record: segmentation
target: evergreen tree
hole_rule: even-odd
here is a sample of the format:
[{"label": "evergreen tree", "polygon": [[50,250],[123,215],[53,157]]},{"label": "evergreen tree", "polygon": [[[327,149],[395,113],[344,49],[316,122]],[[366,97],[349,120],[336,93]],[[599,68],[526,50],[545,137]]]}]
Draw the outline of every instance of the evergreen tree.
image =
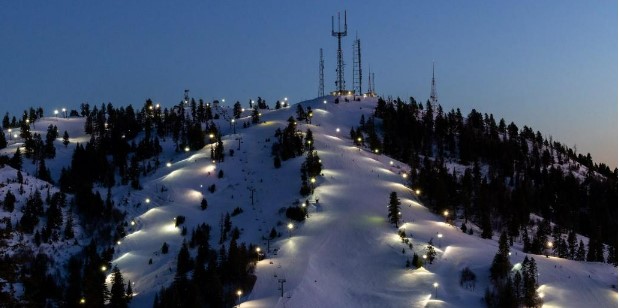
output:
[{"label": "evergreen tree", "polygon": [[5,196],[3,203],[3,209],[8,212],[10,213],[13,212],[13,211],[15,207],[16,199],[15,195],[12,194],[10,190],[8,190]]},{"label": "evergreen tree", "polygon": [[18,147],[11,159],[10,159],[8,164],[15,169],[20,170],[22,169],[22,157],[20,149],[20,147]]},{"label": "evergreen tree", "polygon": [[400,218],[400,209],[399,205],[401,204],[396,192],[391,192],[389,201],[388,212],[389,223],[396,225],[395,226],[397,229]]},{"label": "evergreen tree", "polygon": [[202,210],[206,210],[208,206],[207,200],[204,197],[201,202],[201,208]]},{"label": "evergreen tree", "polygon": [[122,308],[127,307],[127,302],[124,283],[122,275],[120,271],[117,266],[115,266],[112,273],[112,279],[111,277],[112,283],[110,293],[109,307]]},{"label": "evergreen tree", "polygon": [[67,131],[65,129],[63,136],[63,144],[65,147],[65,149],[70,142],[69,139],[69,135]]},{"label": "evergreen tree", "polygon": [[579,242],[579,244],[576,253],[575,260],[578,261],[585,261],[586,252],[585,245],[581,239]]},{"label": "evergreen tree", "polygon": [[7,144],[6,136],[5,135],[3,131],[0,131],[0,149],[6,148]]},{"label": "evergreen tree", "polygon": [[499,242],[499,247],[492,264],[490,269],[491,275],[490,275],[492,280],[497,281],[504,279],[508,275],[512,265],[509,260],[509,247],[507,235],[505,231],[503,231],[500,237]]}]

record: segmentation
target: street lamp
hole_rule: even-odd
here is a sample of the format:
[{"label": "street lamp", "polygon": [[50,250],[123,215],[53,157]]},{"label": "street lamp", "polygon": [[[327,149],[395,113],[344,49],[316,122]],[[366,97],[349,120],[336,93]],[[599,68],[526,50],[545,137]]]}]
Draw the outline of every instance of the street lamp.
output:
[{"label": "street lamp", "polygon": [[448,210],[445,210],[443,213],[443,214],[445,217],[445,221],[447,224],[448,220],[448,216],[449,214]]},{"label": "street lamp", "polygon": [[406,173],[402,173],[402,176],[405,180],[407,178],[407,174]]},{"label": "street lamp", "polygon": [[13,137],[12,133],[12,129],[10,128],[8,128],[8,131],[9,135],[11,141]]},{"label": "street lamp", "polygon": [[104,272],[108,269],[107,268],[104,264],[102,267],[101,265],[101,271]]},{"label": "street lamp", "polygon": [[184,150],[186,151],[184,152],[189,152],[190,150],[190,149],[187,145]]},{"label": "street lamp", "polygon": [[438,233],[438,236],[437,234],[439,241],[439,247],[441,247],[441,240],[443,236],[442,233]]},{"label": "street lamp", "polygon": [[171,162],[167,162],[166,165],[167,167],[171,167],[172,166]]},{"label": "street lamp", "polygon": [[242,294],[242,290],[238,289],[240,290],[237,290],[238,302],[238,307],[240,307],[240,298]]},{"label": "street lamp", "polygon": [[435,297],[438,298],[437,294],[438,286],[439,286],[438,282],[434,282],[433,285],[435,289]]},{"label": "street lamp", "polygon": [[83,305],[84,304],[86,303],[86,299],[85,298],[81,298],[79,302],[79,303]]},{"label": "street lamp", "polygon": [[150,203],[151,200],[148,198],[146,198],[145,201],[145,203],[148,203],[146,204]]},{"label": "street lamp", "polygon": [[421,190],[420,189],[416,189],[415,192],[415,193],[418,197],[421,193]]},{"label": "street lamp", "polygon": [[231,123],[233,127],[233,131],[234,129],[233,133],[236,134],[236,126],[235,119],[231,119]]},{"label": "street lamp", "polygon": [[66,108],[62,108],[63,115],[66,119]]}]

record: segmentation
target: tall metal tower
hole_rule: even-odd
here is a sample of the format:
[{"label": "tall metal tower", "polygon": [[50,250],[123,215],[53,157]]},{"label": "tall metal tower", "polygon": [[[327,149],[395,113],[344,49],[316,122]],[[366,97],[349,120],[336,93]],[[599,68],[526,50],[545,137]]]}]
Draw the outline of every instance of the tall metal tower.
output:
[{"label": "tall metal tower", "polygon": [[324,96],[324,65],[323,50],[324,49],[320,48],[320,53],[319,72],[319,84],[318,97],[320,97]]},{"label": "tall metal tower", "polygon": [[362,75],[361,52],[361,45],[360,40],[357,36],[353,44],[353,89],[357,94],[362,95]]},{"label": "tall metal tower", "polygon": [[372,76],[371,69],[372,68],[368,67],[368,90],[367,94],[372,95],[373,91],[371,76]]},{"label": "tall metal tower", "polygon": [[338,41],[337,60],[337,66],[336,73],[337,75],[336,86],[338,94],[339,95],[343,94],[345,88],[344,71],[344,66],[343,55],[341,47],[341,38],[347,36],[347,23],[346,10],[345,13],[344,31],[341,31],[340,26],[341,22],[340,21],[340,15],[338,11],[338,31],[336,32],[334,28],[334,19],[332,15],[332,36],[337,37]]},{"label": "tall metal tower", "polygon": [[434,67],[434,61],[433,64],[433,72],[431,86],[430,101],[433,106],[438,104],[438,98],[436,88],[435,78]]}]

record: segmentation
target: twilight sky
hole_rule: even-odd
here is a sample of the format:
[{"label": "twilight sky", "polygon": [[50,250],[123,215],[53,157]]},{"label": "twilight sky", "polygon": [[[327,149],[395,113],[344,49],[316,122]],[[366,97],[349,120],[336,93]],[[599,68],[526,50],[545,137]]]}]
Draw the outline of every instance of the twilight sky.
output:
[{"label": "twilight sky", "polygon": [[362,59],[364,74],[370,65],[376,77],[376,89],[379,94],[425,101],[429,96],[433,59],[435,63],[439,101],[445,110],[460,108],[465,116],[473,109],[515,122],[521,128],[526,125],[585,154],[590,151],[595,162],[604,162],[613,168],[617,166],[617,84],[617,1],[419,1],[340,1],[324,0],[302,1],[174,1],[153,0],[149,1],[1,1],[0,6],[0,112],[18,113],[30,106],[43,106],[49,115],[55,107],[77,108],[82,102],[140,106],[148,97],[169,107],[181,100],[184,89],[190,89],[193,97],[209,100],[225,98],[228,104],[238,100],[246,106],[250,98],[263,97],[270,105],[286,96],[293,102],[316,97],[318,89],[318,53],[322,46],[325,54],[325,87],[327,92],[334,88],[337,40],[331,36],[331,16],[348,9],[349,36],[343,40],[347,87],[352,87],[352,44],[356,32],[362,42]]}]

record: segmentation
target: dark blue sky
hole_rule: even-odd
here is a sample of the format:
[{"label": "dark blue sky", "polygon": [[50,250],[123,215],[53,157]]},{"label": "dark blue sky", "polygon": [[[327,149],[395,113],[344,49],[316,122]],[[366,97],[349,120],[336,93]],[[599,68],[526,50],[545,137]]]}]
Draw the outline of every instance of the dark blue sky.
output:
[{"label": "dark blue sky", "polygon": [[226,102],[240,101],[244,104],[260,95],[270,104],[286,96],[293,102],[315,97],[318,89],[318,51],[324,47],[326,91],[334,88],[336,39],[330,36],[331,16],[348,9],[349,35],[343,42],[347,85],[352,87],[352,42],[356,32],[362,40],[364,71],[370,64],[376,76],[376,89],[379,94],[414,98],[424,101],[429,97],[432,61],[436,61],[439,101],[445,109],[460,108],[465,115],[473,108],[532,128],[583,153],[590,152],[595,160],[617,167],[617,1],[598,1],[372,1],[152,1],[3,1],[0,6],[0,112],[17,113],[29,106],[42,106],[49,111],[59,107],[77,108],[81,102],[141,105],[147,97],[168,106],[177,103],[187,88],[195,98],[226,98]]}]

